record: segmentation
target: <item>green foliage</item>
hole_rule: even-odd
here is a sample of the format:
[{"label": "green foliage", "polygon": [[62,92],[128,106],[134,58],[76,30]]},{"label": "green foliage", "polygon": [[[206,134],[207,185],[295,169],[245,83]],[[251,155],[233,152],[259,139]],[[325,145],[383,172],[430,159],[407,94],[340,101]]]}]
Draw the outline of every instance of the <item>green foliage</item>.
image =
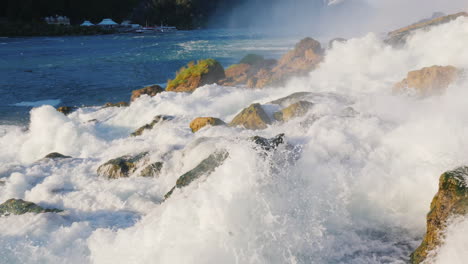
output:
[{"label": "green foliage", "polygon": [[169,80],[166,89],[170,90],[186,82],[190,78],[194,77],[198,77],[209,72],[210,68],[212,68],[220,63],[213,59],[206,59],[204,60],[199,60],[196,65],[193,61],[188,63],[186,67],[182,67],[176,74],[176,78],[172,80]]},{"label": "green foliage", "polygon": [[106,29],[99,27],[95,26],[89,27],[73,26],[55,25],[50,25],[43,23],[28,23],[16,22],[14,23],[8,23],[0,24],[0,36],[7,36],[11,37],[20,36],[52,36],[75,35],[86,35],[109,34],[116,32],[111,29]]},{"label": "green foliage", "polygon": [[247,54],[240,62],[240,64],[245,64],[254,65],[260,63],[264,61],[264,57],[260,55],[254,54]]}]

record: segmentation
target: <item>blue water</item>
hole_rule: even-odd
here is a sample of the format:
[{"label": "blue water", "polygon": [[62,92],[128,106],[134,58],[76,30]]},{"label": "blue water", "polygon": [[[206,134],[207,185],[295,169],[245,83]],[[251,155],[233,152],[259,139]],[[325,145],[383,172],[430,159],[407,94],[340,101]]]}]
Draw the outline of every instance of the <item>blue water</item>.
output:
[{"label": "blue water", "polygon": [[199,30],[195,31],[181,31],[172,33],[147,35],[127,34],[96,36],[14,38],[0,38],[0,124],[18,124],[27,122],[30,109],[41,104],[50,104],[56,106],[82,106],[101,105],[107,102],[128,101],[132,90],[151,84],[164,84],[169,79],[174,77],[176,71],[190,61],[206,58],[215,58],[225,66],[238,62],[246,53],[257,53],[268,57],[277,58],[293,45],[298,39],[290,38],[280,38],[258,34],[232,30]]}]

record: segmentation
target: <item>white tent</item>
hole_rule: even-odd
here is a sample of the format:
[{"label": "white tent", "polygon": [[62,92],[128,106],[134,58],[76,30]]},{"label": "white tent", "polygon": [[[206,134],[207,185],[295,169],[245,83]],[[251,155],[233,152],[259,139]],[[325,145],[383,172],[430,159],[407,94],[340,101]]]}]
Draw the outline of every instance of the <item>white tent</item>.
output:
[{"label": "white tent", "polygon": [[97,25],[102,26],[110,26],[110,27],[114,26],[118,26],[118,24],[111,19],[109,18],[105,18],[107,19],[104,19]]},{"label": "white tent", "polygon": [[94,24],[87,20],[85,21],[80,25],[83,26],[94,26]]}]

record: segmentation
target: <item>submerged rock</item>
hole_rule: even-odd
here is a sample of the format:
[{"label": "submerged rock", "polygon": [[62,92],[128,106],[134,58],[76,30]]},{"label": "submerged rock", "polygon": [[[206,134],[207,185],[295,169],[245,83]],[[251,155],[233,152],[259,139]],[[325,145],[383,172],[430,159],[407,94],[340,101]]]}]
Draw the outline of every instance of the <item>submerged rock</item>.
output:
[{"label": "submerged rock", "polygon": [[443,237],[443,232],[446,227],[447,220],[457,215],[466,215],[468,212],[468,167],[461,167],[451,171],[447,172],[441,175],[439,182],[439,190],[431,202],[430,211],[427,216],[427,231],[422,243],[411,255],[411,263],[422,263],[427,257],[429,252],[441,245]]},{"label": "submerged rock", "polygon": [[10,199],[0,205],[0,216],[19,215],[25,214],[28,213],[36,213],[34,214],[43,213],[58,213],[63,211],[63,210],[52,208],[54,209],[47,209],[37,205],[31,202],[29,202],[19,199]]},{"label": "submerged rock", "polygon": [[144,87],[144,88],[132,91],[131,100],[129,101],[133,102],[134,101],[141,96],[144,95],[144,94],[149,96],[152,97],[164,91],[164,90],[161,86],[157,85],[152,85],[150,86]]},{"label": "submerged rock", "polygon": [[219,81],[225,78],[225,73],[224,69],[221,64],[217,61],[213,59],[199,60],[196,65],[194,62],[190,63],[185,67],[181,68],[177,73],[175,79],[168,81],[166,89],[167,91],[182,92],[191,92],[200,87],[209,84],[217,83]]},{"label": "submerged rock", "polygon": [[154,128],[154,126],[165,121],[169,121],[173,119],[175,117],[163,115],[159,115],[155,117],[154,118],[152,122],[141,127],[131,134],[131,136],[138,136],[142,135],[145,130],[150,130]]},{"label": "submerged rock", "polygon": [[384,42],[393,46],[399,46],[403,45],[411,34],[418,30],[427,30],[432,27],[442,24],[448,23],[458,18],[463,16],[467,17],[468,13],[464,12],[454,14],[435,18],[427,21],[425,20],[423,21],[388,33],[388,37]]},{"label": "submerged rock", "polygon": [[399,92],[405,89],[413,89],[419,94],[425,96],[435,94],[440,94],[444,92],[448,87],[448,86],[456,81],[459,75],[460,71],[456,68],[452,66],[433,66],[431,67],[427,67],[419,70],[408,72],[407,78],[398,83],[394,87],[394,91]]},{"label": "submerged rock", "polygon": [[57,111],[63,113],[65,115],[67,115],[78,109],[77,107],[63,106],[56,108]]},{"label": "submerged rock", "polygon": [[182,188],[188,185],[197,179],[204,175],[210,175],[217,168],[223,164],[225,160],[229,157],[229,153],[225,150],[221,150],[215,152],[205,159],[198,164],[195,168],[191,170],[179,177],[177,181],[175,186],[165,195],[165,199],[168,199],[176,188]]},{"label": "submerged rock", "polygon": [[251,138],[250,139],[262,149],[267,151],[274,150],[280,145],[284,143],[285,142],[284,139],[285,135],[286,134],[282,133],[270,139],[258,136],[255,136]]},{"label": "submerged rock", "polygon": [[156,162],[147,166],[140,172],[140,176],[145,177],[155,177],[159,176],[160,173],[163,166],[163,163],[161,162]]},{"label": "submerged rock", "polygon": [[225,122],[218,118],[210,117],[199,117],[195,119],[190,123],[190,127],[192,131],[192,132],[196,132],[202,128],[206,126],[215,126],[226,125],[226,123]]},{"label": "submerged rock", "polygon": [[278,112],[274,113],[274,118],[278,121],[282,121],[286,122],[294,118],[303,116],[312,108],[314,104],[310,102],[306,101],[299,101],[299,102],[292,104]]},{"label": "submerged rock", "polygon": [[72,158],[71,156],[67,156],[57,152],[52,152],[54,153],[51,153],[45,156],[44,159],[61,159]]},{"label": "submerged rock", "polygon": [[107,102],[109,103],[105,103],[104,108],[113,107],[127,107],[130,105],[126,102],[119,102],[115,103]]},{"label": "submerged rock", "polygon": [[267,128],[267,125],[272,123],[270,119],[260,104],[256,103],[251,105],[240,112],[229,124],[231,126],[242,126],[247,129],[257,130],[259,129],[263,129]]},{"label": "submerged rock", "polygon": [[133,174],[137,170],[139,166],[145,165],[148,161],[148,152],[144,152],[139,154],[131,156],[129,155],[110,160],[102,165],[97,169],[97,175],[111,179],[126,178]]}]

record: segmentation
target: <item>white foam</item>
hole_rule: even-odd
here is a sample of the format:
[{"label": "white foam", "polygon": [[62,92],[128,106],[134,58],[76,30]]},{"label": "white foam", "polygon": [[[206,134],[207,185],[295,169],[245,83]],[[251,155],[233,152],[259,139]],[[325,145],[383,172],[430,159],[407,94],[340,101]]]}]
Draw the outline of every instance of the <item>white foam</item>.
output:
[{"label": "white foam", "polygon": [[58,99],[49,99],[49,100],[31,101],[26,101],[18,103],[13,104],[14,106],[31,107],[36,107],[44,105],[49,105],[56,106],[60,104],[62,100]]}]

